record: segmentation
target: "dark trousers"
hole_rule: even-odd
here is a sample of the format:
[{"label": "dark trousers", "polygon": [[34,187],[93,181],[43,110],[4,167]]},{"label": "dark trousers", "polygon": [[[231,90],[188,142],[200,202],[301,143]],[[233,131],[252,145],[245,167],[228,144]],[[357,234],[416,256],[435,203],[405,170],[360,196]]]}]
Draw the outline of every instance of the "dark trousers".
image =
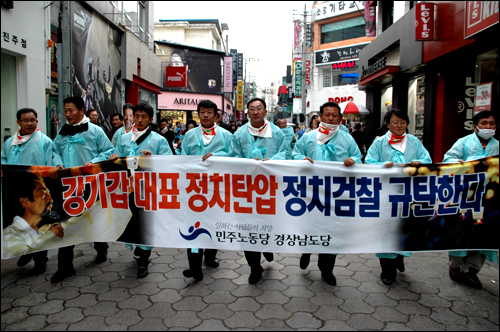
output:
[{"label": "dark trousers", "polygon": [[[75,245],[71,246],[64,247],[59,249],[58,254],[58,269],[60,270],[69,269],[73,268],[74,250]],[[108,244],[105,242],[94,242],[94,248],[98,254],[107,254]]]},{"label": "dark trousers", "polygon": [[215,260],[216,255],[218,251],[217,249],[198,249],[198,253],[192,253],[192,249],[188,249],[187,252],[189,267],[189,269],[192,273],[195,278],[199,277],[202,273],[202,263],[203,255],[205,255],[205,261],[211,261]]},{"label": "dark trousers", "polygon": [[244,251],[245,257],[249,266],[250,266],[251,272],[258,272],[258,271],[262,272],[263,270],[262,266],[261,265],[261,252],[248,251]]},{"label": "dark trousers", "polygon": [[33,259],[36,267],[37,264],[43,263],[45,263],[48,261],[47,254],[47,250],[42,251],[38,252],[32,254]]},{"label": "dark trousers", "polygon": [[147,267],[150,263],[149,258],[151,254],[151,249],[149,250],[144,250],[138,247],[136,247],[134,251],[134,255],[139,257],[136,259],[139,267]]},{"label": "dark trousers", "polygon": [[396,259],[384,258],[379,258],[380,262],[380,265],[382,269],[382,278],[386,279],[393,280],[396,278],[397,274],[397,268]]},{"label": "dark trousers", "polygon": [[338,255],[332,254],[319,254],[318,257],[318,267],[322,273],[332,273],[334,268],[337,256]]}]

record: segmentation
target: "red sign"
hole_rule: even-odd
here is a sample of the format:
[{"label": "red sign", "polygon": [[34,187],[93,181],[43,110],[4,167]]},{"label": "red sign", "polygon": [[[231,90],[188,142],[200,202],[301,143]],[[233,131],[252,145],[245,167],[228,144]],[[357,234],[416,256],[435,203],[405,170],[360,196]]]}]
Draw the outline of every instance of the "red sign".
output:
[{"label": "red sign", "polygon": [[244,111],[236,111],[236,121],[243,121],[245,116],[245,115]]},{"label": "red sign", "polygon": [[466,1],[465,16],[465,25],[464,38],[468,38],[481,31],[499,22],[499,5],[498,1]]},{"label": "red sign", "polygon": [[475,112],[485,111],[489,111],[491,110],[492,98],[491,91],[492,93],[492,81],[487,83],[477,85],[476,89],[475,106]]},{"label": "red sign", "polygon": [[332,64],[332,68],[335,69],[353,68],[356,67],[356,62],[354,61],[348,61],[346,62],[336,63]]},{"label": "red sign", "polygon": [[166,69],[166,87],[187,87],[187,66],[167,66]]},{"label": "red sign", "polygon": [[415,5],[415,40],[434,40],[435,29],[434,18],[434,14],[435,4],[426,2],[427,3],[420,3]]}]

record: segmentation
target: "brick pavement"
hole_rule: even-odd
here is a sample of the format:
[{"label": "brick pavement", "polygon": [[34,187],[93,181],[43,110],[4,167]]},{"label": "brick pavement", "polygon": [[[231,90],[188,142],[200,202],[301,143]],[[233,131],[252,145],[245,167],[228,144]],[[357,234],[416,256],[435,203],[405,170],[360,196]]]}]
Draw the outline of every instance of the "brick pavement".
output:
[{"label": "brick pavement", "polygon": [[417,253],[406,261],[406,273],[400,273],[395,283],[388,287],[381,283],[379,262],[374,254],[339,255],[334,272],[339,286],[333,287],[323,282],[317,266],[317,255],[313,255],[307,272],[299,268],[299,254],[275,254],[275,261],[261,263],[265,269],[262,280],[256,285],[248,285],[249,270],[242,252],[219,252],[220,265],[218,269],[206,268],[204,281],[195,283],[181,275],[187,264],[185,249],[154,249],[148,277],[140,280],[136,278],[137,268],[131,252],[122,244],[110,244],[108,261],[97,266],[93,262],[95,252],[88,243],[75,247],[75,265],[77,275],[53,286],[49,279],[56,270],[57,262],[53,252],[45,274],[35,277],[21,276],[21,272],[5,273],[8,261],[2,261],[1,330],[253,330],[482,330],[499,331],[499,277],[498,264],[487,262],[479,275],[484,287],[481,292],[451,281],[447,274],[447,253]]}]

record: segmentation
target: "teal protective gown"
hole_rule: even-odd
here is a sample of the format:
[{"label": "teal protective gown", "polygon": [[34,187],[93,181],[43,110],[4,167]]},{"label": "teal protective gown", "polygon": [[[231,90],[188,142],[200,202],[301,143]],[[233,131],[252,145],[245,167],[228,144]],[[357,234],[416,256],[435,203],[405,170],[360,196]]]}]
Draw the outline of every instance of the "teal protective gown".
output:
[{"label": "teal protective gown", "polygon": [[[445,154],[443,162],[457,162],[460,160],[469,161],[491,156],[499,155],[499,141],[491,137],[485,149],[483,149],[482,145],[476,133],[473,133],[458,140],[446,154]],[[478,251],[487,257],[491,262],[498,262],[498,257],[496,251],[486,251]],[[458,257],[465,257],[469,251],[450,251],[448,255]]]},{"label": "teal protective gown", "polygon": [[123,125],[122,127],[117,130],[113,136],[113,137],[111,142],[114,147],[116,147],[118,139],[123,135],[125,134],[125,129]]},{"label": "teal protective gown", "polygon": [[54,165],[63,165],[65,168],[83,166],[88,162],[95,163],[108,160],[113,151],[113,146],[104,132],[103,129],[89,122],[88,123],[88,130],[76,134],[72,136],[62,135],[59,134],[54,140],[54,150],[55,154],[54,159]]},{"label": "teal protective gown", "polygon": [[[121,157],[143,155],[140,151],[148,150],[153,155],[173,155],[168,143],[166,139],[155,132],[150,132],[149,134],[138,146],[136,142],[131,142],[132,132],[125,134],[118,137],[117,144],[114,153]],[[153,247],[141,245],[135,245],[144,250],[151,250]],[[131,244],[127,244],[130,250],[132,250]],[[143,134],[146,135],[147,133]]]},{"label": "teal protective gown", "polygon": [[204,145],[202,134],[199,128],[193,129],[187,132],[182,142],[182,148],[181,155],[192,155],[203,156],[210,152],[215,156],[224,157],[228,156],[231,144],[231,140],[233,135],[230,132],[219,126],[217,126],[215,136],[212,140],[208,145]]},{"label": "teal protective gown", "polygon": [[316,137],[318,129],[309,132],[302,136],[302,138],[296,142],[293,152],[293,160],[303,160],[306,156],[313,160],[328,161],[343,162],[349,157],[357,163],[361,163],[362,155],[354,139],[347,133],[339,128],[337,132],[328,143],[321,145],[317,143]]},{"label": "teal protective gown", "polygon": [[288,160],[292,158],[292,155],[289,142],[286,139],[281,129],[269,122],[272,132],[272,137],[267,138],[259,137],[255,140],[255,136],[251,135],[248,130],[248,124],[244,125],[237,130],[232,137],[229,157],[244,158],[251,159],[255,158],[275,160]]},{"label": "teal protective gown", "polygon": [[[432,160],[428,152],[419,140],[419,139],[412,135],[408,134],[406,135],[407,139],[407,145],[404,153],[393,148],[389,142],[391,134],[392,133],[388,132],[386,134],[376,139],[372,144],[368,150],[365,161],[366,164],[372,164],[383,165],[388,162],[401,163],[410,163],[413,161],[419,161],[424,164],[432,163]],[[392,259],[396,258],[398,254],[409,257],[413,254],[410,252],[401,252],[399,253],[377,253],[376,256],[380,258],[388,258]]]},{"label": "teal protective gown", "polygon": [[22,144],[18,145],[11,145],[14,137],[10,137],[5,143],[1,154],[1,164],[25,165],[54,166],[53,159],[53,143],[51,139],[39,131],[38,131],[33,134],[29,140]]},{"label": "teal protective gown", "polygon": [[452,147],[444,156],[443,162],[457,162],[460,160],[466,161],[478,159],[487,157],[492,156],[499,155],[499,141],[494,138],[490,139],[485,149],[483,149],[482,145],[476,133],[473,133],[458,140]]},{"label": "teal protective gown", "polygon": [[386,163],[391,161],[395,163],[410,163],[413,161],[419,161],[423,164],[432,163],[430,155],[418,138],[409,134],[406,135],[407,139],[407,145],[404,153],[392,147],[389,141],[391,134],[389,131],[384,135],[374,140],[374,141],[368,150],[365,160],[365,164],[372,164],[383,165]]},{"label": "teal protective gown", "polygon": [[171,150],[166,139],[155,132],[152,131],[138,146],[136,142],[131,142],[132,133],[124,134],[118,138],[117,145],[114,151],[119,157],[143,155],[140,151],[147,150],[153,155],[173,155]]}]

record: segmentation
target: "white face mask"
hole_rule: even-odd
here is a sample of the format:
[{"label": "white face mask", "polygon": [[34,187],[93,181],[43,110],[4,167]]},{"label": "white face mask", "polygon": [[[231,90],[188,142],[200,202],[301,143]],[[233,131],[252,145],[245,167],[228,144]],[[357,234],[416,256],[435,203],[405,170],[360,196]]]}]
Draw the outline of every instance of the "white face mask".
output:
[{"label": "white face mask", "polygon": [[482,129],[476,128],[478,129],[477,134],[480,137],[486,140],[488,140],[495,135],[495,130],[493,129]]}]

